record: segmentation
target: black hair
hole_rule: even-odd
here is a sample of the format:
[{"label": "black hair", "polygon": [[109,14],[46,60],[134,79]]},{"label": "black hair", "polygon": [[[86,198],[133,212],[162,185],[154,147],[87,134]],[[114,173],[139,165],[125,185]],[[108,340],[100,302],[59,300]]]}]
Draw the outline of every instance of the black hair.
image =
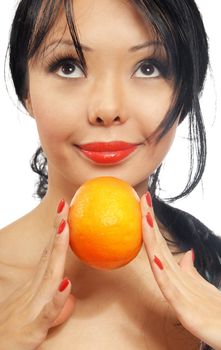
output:
[{"label": "black hair", "polygon": [[[172,198],[167,199],[168,203],[188,195],[197,186],[204,172],[206,161],[206,135],[199,100],[202,91],[209,62],[207,37],[199,9],[193,0],[131,0],[131,2],[147,22],[151,23],[154,33],[163,43],[173,70],[174,84],[174,99],[170,109],[156,132],[158,142],[168,131],[179,117],[179,124],[188,116],[189,122],[190,161],[190,170],[187,184],[181,193]],[[81,48],[73,19],[73,5],[71,0],[22,0],[19,4],[12,24],[10,40],[10,66],[12,77],[17,95],[24,107],[28,92],[28,61],[36,55],[44,39],[54,24],[62,7],[66,15],[67,24],[82,67],[87,70],[86,62]],[[160,186],[159,177],[161,166],[149,178],[149,189],[153,198],[154,208],[157,216],[161,223],[167,228],[182,251],[194,248],[196,259],[195,264],[198,270],[205,278],[218,287],[220,282],[221,273],[220,269],[221,247],[220,239],[194,217],[165,203],[156,196],[156,191]],[[41,146],[34,156],[32,162],[32,168],[40,177],[37,193],[41,199],[46,195],[48,182],[47,171],[47,161]]]}]

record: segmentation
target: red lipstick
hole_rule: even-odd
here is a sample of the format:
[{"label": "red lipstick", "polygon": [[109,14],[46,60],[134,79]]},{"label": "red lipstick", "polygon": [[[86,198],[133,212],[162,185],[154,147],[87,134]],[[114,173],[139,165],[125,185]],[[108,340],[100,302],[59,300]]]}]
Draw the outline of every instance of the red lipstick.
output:
[{"label": "red lipstick", "polygon": [[84,155],[97,163],[103,164],[107,164],[116,163],[124,159],[136,149],[138,145],[137,144],[133,144],[120,141],[116,141],[112,142],[102,142],[90,143],[78,146],[80,150]]}]

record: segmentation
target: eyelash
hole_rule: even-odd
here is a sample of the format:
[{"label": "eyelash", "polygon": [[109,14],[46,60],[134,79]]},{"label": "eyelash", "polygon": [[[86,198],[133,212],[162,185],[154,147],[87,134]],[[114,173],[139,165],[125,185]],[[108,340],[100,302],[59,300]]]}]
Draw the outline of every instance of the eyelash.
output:
[{"label": "eyelash", "polygon": [[68,63],[76,66],[80,69],[81,69],[84,74],[86,75],[86,74],[83,69],[83,68],[80,63],[78,59],[70,55],[66,55],[62,56],[58,56],[53,58],[49,61],[47,62],[48,70],[51,74],[52,73],[56,71],[63,66]]},{"label": "eyelash", "polygon": [[[49,61],[47,63],[48,68],[48,72],[51,73],[55,72],[60,68],[66,64],[69,63],[70,65],[77,66],[82,71],[86,78],[87,76],[87,72],[85,72],[79,61],[76,57],[69,55],[63,55],[65,56],[59,55],[61,56],[54,57]],[[137,64],[136,66],[135,73],[137,72],[139,68],[141,68],[143,64],[151,65],[156,68],[159,72],[159,77],[164,77],[162,78],[168,79],[169,75],[169,69],[167,61],[165,59],[153,57],[149,57],[149,58],[144,59]]]},{"label": "eyelash", "polygon": [[167,62],[166,59],[154,57],[150,57],[148,58],[141,60],[143,61],[138,62],[137,66],[135,70],[135,72],[145,64],[148,65],[155,67],[159,72],[160,73],[159,77],[164,77],[162,78],[168,79],[169,77],[169,67]]}]

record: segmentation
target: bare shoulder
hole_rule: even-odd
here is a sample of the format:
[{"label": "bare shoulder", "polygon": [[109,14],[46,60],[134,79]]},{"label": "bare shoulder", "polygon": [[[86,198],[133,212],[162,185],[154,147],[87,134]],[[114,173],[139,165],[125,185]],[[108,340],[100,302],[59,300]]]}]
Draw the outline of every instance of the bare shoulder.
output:
[{"label": "bare shoulder", "polygon": [[0,301],[27,280],[32,274],[37,262],[38,263],[41,246],[37,243],[38,241],[36,235],[37,229],[35,228],[33,211],[24,216],[0,230],[0,288],[1,290]]},{"label": "bare shoulder", "polygon": [[1,290],[0,301],[3,301],[18,285],[18,281],[21,277],[22,267],[21,269],[22,262],[19,256],[22,250],[23,234],[22,226],[25,226],[22,223],[23,219],[19,219],[19,220],[11,224],[0,230],[0,286]]},{"label": "bare shoulder", "polygon": [[32,211],[24,216],[0,230],[0,261],[9,265],[13,265],[18,263],[19,258],[25,255],[26,248],[28,248],[29,242],[32,235],[33,228],[32,227]]}]

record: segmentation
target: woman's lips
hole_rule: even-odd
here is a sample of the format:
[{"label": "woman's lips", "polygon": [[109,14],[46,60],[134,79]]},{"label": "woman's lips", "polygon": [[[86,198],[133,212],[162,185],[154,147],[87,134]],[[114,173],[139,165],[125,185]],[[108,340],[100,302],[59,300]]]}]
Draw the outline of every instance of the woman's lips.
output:
[{"label": "woman's lips", "polygon": [[102,142],[90,143],[78,146],[80,150],[85,156],[94,161],[97,163],[104,164],[111,164],[116,163],[124,159],[136,149],[138,145],[137,144],[133,144],[120,141],[115,141],[113,142]]}]

